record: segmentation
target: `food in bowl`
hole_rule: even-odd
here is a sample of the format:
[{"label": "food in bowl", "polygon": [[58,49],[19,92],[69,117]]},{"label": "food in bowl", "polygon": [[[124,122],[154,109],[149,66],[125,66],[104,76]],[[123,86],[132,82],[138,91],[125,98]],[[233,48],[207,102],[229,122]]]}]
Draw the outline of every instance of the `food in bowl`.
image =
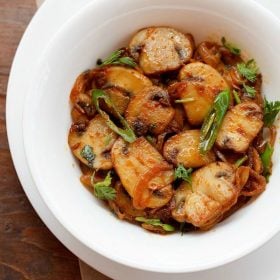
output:
[{"label": "food in bowl", "polygon": [[81,181],[120,218],[140,225],[147,230],[158,233],[168,233],[179,229],[183,231],[200,229],[206,231],[230,215],[252,198],[257,196],[264,191],[272,169],[272,156],[276,133],[274,122],[280,109],[280,101],[269,102],[261,95],[262,77],[255,61],[251,59],[245,62],[240,49],[222,38],[221,43],[205,41],[196,46],[192,34],[185,34],[171,27],[149,27],[142,29],[135,34],[127,47],[117,50],[104,60],[99,59],[95,68],[79,75],[70,93],[72,124],[69,133],[68,142],[74,156],[79,160],[82,172]]}]

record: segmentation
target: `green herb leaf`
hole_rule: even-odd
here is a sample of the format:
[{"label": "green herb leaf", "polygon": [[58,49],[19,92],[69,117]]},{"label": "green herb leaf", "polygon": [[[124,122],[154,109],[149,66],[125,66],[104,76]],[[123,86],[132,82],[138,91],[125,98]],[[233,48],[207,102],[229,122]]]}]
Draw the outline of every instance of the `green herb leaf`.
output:
[{"label": "green herb leaf", "polygon": [[136,217],[135,220],[139,222],[145,223],[146,224],[150,224],[150,225],[162,227],[165,231],[170,232],[175,231],[175,228],[171,225],[162,223],[160,220],[161,219],[148,219],[144,217]]},{"label": "green herb leaf", "polygon": [[225,37],[222,37],[221,40],[222,43],[225,48],[229,50],[232,54],[236,55],[240,55],[241,51],[240,49],[233,44],[226,41]]},{"label": "green herb leaf", "polygon": [[109,56],[102,61],[98,60],[99,62],[99,66],[103,66],[112,64],[116,64],[125,65],[130,67],[134,67],[136,66],[136,62],[130,57],[122,57],[124,50],[116,50]]},{"label": "green herb leaf", "polygon": [[201,129],[200,142],[199,148],[201,154],[205,154],[209,151],[210,151],[214,144],[219,130],[227,110],[229,106],[230,100],[230,92],[227,88],[219,94],[214,101],[214,104],[205,118]]},{"label": "green herb leaf", "polygon": [[93,148],[89,145],[85,145],[81,151],[80,154],[85,160],[87,160],[89,166],[92,167],[93,167],[93,163],[95,158],[95,153],[94,155]]},{"label": "green herb leaf", "polygon": [[179,164],[177,168],[175,170],[175,180],[177,179],[181,179],[189,183],[190,184],[192,183],[191,174],[193,170],[192,168],[186,169],[185,168],[182,164]]},{"label": "green herb leaf", "polygon": [[245,92],[249,97],[254,98],[256,94],[256,91],[254,87],[249,86],[244,83],[243,85]]},{"label": "green herb leaf", "polygon": [[241,166],[248,158],[248,157],[246,154],[245,156],[239,159],[235,162],[235,165],[237,168]]},{"label": "green herb leaf", "polygon": [[280,101],[270,102],[265,98],[264,111],[264,124],[266,127],[270,127],[274,122],[280,110]]},{"label": "green herb leaf", "polygon": [[258,72],[258,68],[256,64],[255,60],[251,59],[245,64],[246,63],[241,63],[237,64],[237,70],[240,75],[244,77],[248,80],[255,83]]},{"label": "green herb leaf", "polygon": [[274,150],[268,142],[266,145],[265,151],[260,155],[263,166],[264,169],[263,174],[266,178],[267,182],[269,179],[270,174],[271,176],[272,159],[273,152]]},{"label": "green herb leaf", "polygon": [[[116,133],[121,136],[124,140],[130,143],[134,142],[136,139],[136,137],[133,131],[130,127],[126,120],[124,119],[116,109],[114,105],[108,95],[102,90],[101,90],[96,89],[92,91],[92,96],[93,102],[97,110],[102,117],[106,120],[106,124]],[[99,99],[103,99],[109,108],[112,109],[117,116],[119,120],[123,127],[124,128],[120,128],[111,120],[109,115],[99,107]]]},{"label": "green herb leaf", "polygon": [[235,101],[236,104],[240,104],[241,102],[240,98],[237,91],[235,90],[233,90],[233,96],[235,100]]},{"label": "green herb leaf", "polygon": [[116,196],[116,190],[112,187],[111,186],[112,179],[111,174],[111,172],[109,171],[106,176],[104,180],[100,182],[93,184],[94,189],[94,193],[97,198],[104,200],[114,200]]},{"label": "green herb leaf", "polygon": [[187,103],[192,102],[196,99],[189,97],[191,98],[187,98],[175,100],[175,103]]}]

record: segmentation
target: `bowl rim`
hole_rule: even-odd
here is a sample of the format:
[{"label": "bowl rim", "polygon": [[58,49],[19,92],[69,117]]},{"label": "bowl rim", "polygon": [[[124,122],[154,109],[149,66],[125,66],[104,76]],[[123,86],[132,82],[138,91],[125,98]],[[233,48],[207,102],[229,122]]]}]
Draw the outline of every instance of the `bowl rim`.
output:
[{"label": "bowl rim", "polygon": [[[83,243],[86,247],[100,254],[105,257],[114,261],[120,264],[145,271],[165,273],[186,273],[202,271],[220,266],[229,263],[246,255],[260,247],[275,235],[280,229],[280,224],[273,229],[256,242],[252,242],[241,254],[241,252],[233,254],[222,261],[220,260],[210,262],[204,265],[197,265],[197,267],[192,269],[187,269],[168,268],[168,271],[161,268],[150,266],[143,266],[138,263],[131,262],[129,259],[123,259],[111,254],[108,252],[103,250],[101,246],[93,248],[91,244],[88,244],[87,240],[80,237],[71,227],[69,228],[61,216],[51,207],[52,203],[48,199],[42,191],[37,185],[38,181],[32,171],[32,166],[28,152],[27,135],[26,130],[24,130],[24,144],[27,161],[32,177],[39,192],[42,198],[52,213],[63,226],[65,228],[78,240]],[[57,32],[50,42],[43,53],[42,57],[48,52],[51,45],[64,31],[74,25],[79,19],[90,7],[95,5],[95,3],[89,3],[74,15],[67,21],[63,25]],[[258,9],[260,13],[270,17],[280,30],[280,20],[273,14],[254,0],[239,0],[249,6]],[[26,114],[26,105],[28,98],[25,99],[24,112],[22,122],[23,127],[25,126]],[[27,96],[29,96],[32,91],[30,86]],[[40,69],[40,63],[38,63],[36,69]],[[110,0],[105,0],[103,1],[110,2]]]}]

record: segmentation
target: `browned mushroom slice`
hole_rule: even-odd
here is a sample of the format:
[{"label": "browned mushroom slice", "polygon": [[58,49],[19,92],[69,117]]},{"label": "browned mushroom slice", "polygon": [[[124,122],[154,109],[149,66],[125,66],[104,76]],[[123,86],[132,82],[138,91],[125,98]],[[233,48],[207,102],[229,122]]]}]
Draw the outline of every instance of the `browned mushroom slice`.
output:
[{"label": "browned mushroom slice", "polygon": [[257,136],[263,125],[263,120],[262,122],[263,114],[261,108],[253,102],[246,102],[239,104],[229,110],[226,114],[216,140],[216,143],[220,148],[232,150],[236,152],[241,153],[245,152],[248,148],[253,139]]},{"label": "browned mushroom slice", "polygon": [[[125,112],[128,106],[130,98],[129,97],[124,91],[119,88],[113,87],[112,87],[104,90],[105,93],[107,93],[110,99],[119,114],[124,115]],[[106,112],[115,116],[116,117],[118,117],[115,111],[112,110],[102,99],[100,102],[100,106],[102,110],[106,111]]]},{"label": "browned mushroom slice", "polygon": [[71,149],[74,155],[82,162],[91,168],[108,170],[112,168],[112,164],[110,152],[109,152],[114,142],[117,138],[117,135],[106,125],[106,121],[99,115],[98,115],[90,121],[87,126],[84,126],[80,129],[74,125],[71,127],[68,138],[68,142]]},{"label": "browned mushroom slice", "polygon": [[178,95],[181,100],[189,100],[183,104],[189,123],[193,125],[201,125],[205,117],[212,105],[217,94],[224,90],[228,88],[228,84],[218,72],[212,67],[206,64],[198,62],[194,62],[186,65],[180,70],[179,79],[185,83],[179,83],[178,91]]},{"label": "browned mushroom slice", "polygon": [[176,191],[174,196],[175,204],[175,208],[172,213],[174,219],[180,222],[186,222],[191,223],[195,226],[205,230],[208,229],[220,221],[224,213],[232,207],[237,201],[241,189],[235,185],[235,168],[229,164],[221,162],[215,162],[205,166],[193,173],[192,178],[192,183],[191,187],[188,183],[184,182],[180,186]]},{"label": "browned mushroom slice", "polygon": [[209,163],[215,161],[215,154],[211,151],[205,155],[201,155],[199,151],[200,134],[200,130],[187,130],[169,138],[165,143],[163,153],[165,158],[170,162],[176,165],[181,164],[188,168],[191,167],[195,168],[200,167]]},{"label": "browned mushroom slice", "polygon": [[175,112],[170,104],[169,97],[168,93],[163,89],[155,86],[145,88],[132,98],[127,109],[125,116],[127,120],[138,135],[143,135],[149,132],[154,134],[158,134],[162,133],[174,117]]},{"label": "browned mushroom slice", "polygon": [[190,37],[172,28],[166,27],[150,27],[141,30],[135,34],[129,45],[129,49],[131,54],[138,62],[145,74],[155,74],[177,69],[185,63],[189,61],[193,53],[193,43]]},{"label": "browned mushroom slice", "polygon": [[84,122],[89,120],[93,118],[96,112],[96,110],[93,104],[92,103],[91,97],[87,94],[83,93],[79,93],[75,98],[75,103],[74,101],[73,107],[71,111],[71,116],[74,123],[80,122]]},{"label": "browned mushroom slice", "polygon": [[95,81],[96,87],[100,88],[117,87],[125,91],[131,96],[135,96],[137,92],[142,90],[148,86],[152,86],[152,82],[145,76],[139,72],[133,69],[119,66],[109,66],[99,70],[95,75]]},{"label": "browned mushroom slice", "polygon": [[122,184],[133,200],[134,207],[138,209],[151,208],[158,208],[168,203],[172,196],[172,188],[171,184],[174,179],[174,173],[171,166],[165,161],[161,155],[146,139],[142,137],[131,143],[127,143],[120,137],[114,144],[111,153],[112,155],[113,165],[121,180]]},{"label": "browned mushroom slice", "polygon": [[94,70],[88,70],[86,71],[85,71],[78,76],[74,84],[70,94],[70,99],[72,103],[76,103],[79,99],[81,99],[79,95],[81,94],[85,94],[88,90],[92,89],[92,81],[94,77],[96,71]]}]

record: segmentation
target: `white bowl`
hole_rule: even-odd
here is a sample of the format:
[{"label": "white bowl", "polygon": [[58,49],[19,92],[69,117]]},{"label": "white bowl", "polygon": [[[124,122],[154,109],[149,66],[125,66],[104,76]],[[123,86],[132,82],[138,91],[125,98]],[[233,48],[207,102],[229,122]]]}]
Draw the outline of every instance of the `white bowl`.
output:
[{"label": "white bowl", "polygon": [[24,142],[29,165],[38,189],[49,208],[66,229],[89,248],[109,258],[125,265],[148,271],[176,273],[196,271],[214,267],[230,262],[252,251],[266,242],[280,230],[280,221],[278,217],[280,210],[280,189],[277,182],[279,178],[279,149],[278,140],[274,160],[273,174],[266,190],[260,197],[218,225],[210,231],[203,233],[174,234],[166,236],[159,236],[145,231],[138,227],[119,220],[81,185],[79,180],[80,170],[67,145],[67,134],[71,122],[70,117],[69,93],[77,75],[86,69],[94,67],[97,58],[105,56],[117,48],[126,45],[129,38],[139,28],[152,25],[169,25],[193,34],[197,42],[209,38],[219,38],[223,35],[241,47],[251,57],[255,58],[264,76],[264,92],[268,99],[277,99],[277,93],[280,87],[280,57],[278,51],[280,47],[280,23],[275,17],[254,2],[246,0],[211,1],[199,0],[194,1],[178,0],[133,0],[106,0],[98,2],[93,1],[63,26],[50,43],[41,60],[37,69],[37,75],[32,84],[26,100],[23,123],[24,129]]}]

